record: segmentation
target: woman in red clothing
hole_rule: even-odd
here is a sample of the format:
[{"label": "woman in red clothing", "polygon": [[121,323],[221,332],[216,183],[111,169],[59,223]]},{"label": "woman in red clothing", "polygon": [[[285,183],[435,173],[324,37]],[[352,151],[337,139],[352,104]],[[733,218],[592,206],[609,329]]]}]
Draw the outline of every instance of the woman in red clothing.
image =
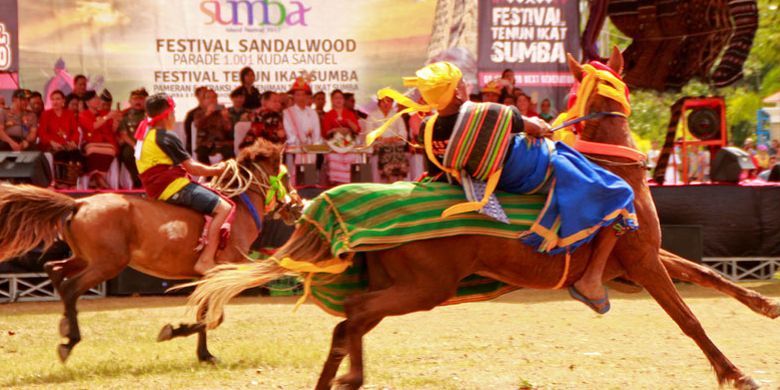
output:
[{"label": "woman in red clothing", "polygon": [[[360,130],[357,117],[352,111],[346,109],[344,105],[344,93],[340,90],[336,89],[331,94],[331,98],[332,110],[325,114],[323,119],[322,134],[323,138],[340,146],[348,148],[354,145]],[[329,180],[333,184],[338,184],[349,183],[351,180],[351,165],[356,162],[356,155],[351,153],[341,153],[331,152],[326,156],[327,168],[326,168]]]},{"label": "woman in red clothing", "polygon": [[65,108],[65,94],[59,90],[55,90],[50,94],[51,109],[44,111],[41,115],[38,131],[41,151],[52,153],[55,178],[55,187],[60,188],[71,188],[75,186],[77,179],[81,172],[83,160],[78,144],[79,140],[78,123],[73,112]]},{"label": "woman in red clothing", "polygon": [[95,91],[88,91],[83,98],[88,108],[80,113],[79,124],[81,128],[84,144],[84,153],[86,157],[86,166],[90,181],[90,188],[98,187],[104,189],[110,188],[106,179],[108,170],[116,155],[118,148],[117,142],[113,130],[113,121],[120,119],[116,110],[104,114],[99,111],[102,103]]}]

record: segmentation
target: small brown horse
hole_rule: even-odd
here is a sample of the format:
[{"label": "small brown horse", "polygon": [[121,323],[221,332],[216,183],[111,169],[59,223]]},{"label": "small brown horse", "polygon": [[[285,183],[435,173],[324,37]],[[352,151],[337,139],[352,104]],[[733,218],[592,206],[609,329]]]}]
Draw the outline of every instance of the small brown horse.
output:
[{"label": "small brown horse", "polygon": [[[115,277],[128,266],[154,276],[170,279],[193,279],[201,277],[192,269],[199,256],[195,249],[204,225],[204,217],[191,210],[158,201],[151,201],[137,197],[114,194],[100,194],[77,200],[48,190],[30,186],[0,185],[0,259],[7,259],[27,252],[43,242],[46,247],[62,234],[74,254],[69,259],[47,263],[45,267],[66,308],[60,324],[60,334],[68,339],[67,343],[58,345],[59,358],[64,362],[81,338],[77,318],[76,302],[79,296],[100,283]],[[269,178],[279,175],[282,147],[263,141],[259,141],[242,152],[233,168],[233,176],[225,178],[224,190],[230,193],[245,192],[262,220],[269,188]],[[260,232],[246,204],[234,196],[237,209],[230,237],[224,250],[218,251],[216,263],[246,262],[246,254]],[[197,357],[201,361],[214,362],[215,358],[208,352],[205,327],[197,322],[174,327],[166,324],[157,340],[163,340],[198,333]],[[301,200],[294,191],[289,191],[288,180],[282,179],[283,186],[291,194],[289,202],[276,202],[275,212],[291,225],[299,215]]]},{"label": "small brown horse", "polygon": [[[564,287],[581,278],[593,251],[589,244],[573,253],[568,274],[563,256],[547,256],[518,241],[484,236],[454,236],[413,242],[387,250],[365,253],[369,291],[352,296],[344,304],[346,319],[334,328],[331,350],[317,384],[318,389],[329,389],[342,361],[349,354],[350,372],[334,381],[345,388],[358,389],[363,383],[363,336],[377,325],[386,317],[433,309],[454,295],[459,282],[468,275],[478,274],[520,287],[549,289],[557,285],[562,275],[566,275]],[[660,255],[660,225],[645,176],[644,168],[620,158],[603,156],[598,161],[633,186],[640,229],[621,237],[610,257],[604,275],[605,281],[622,276],[643,286],[685,333],[695,341],[711,363],[720,384],[729,383],[740,389],[756,389],[756,383],[727,359],[709,339],[698,320],[683,301],[675,287]],[[211,327],[218,323],[222,307],[230,297],[244,289],[272,280],[287,271],[272,260],[241,267],[222,267],[200,282],[190,301],[202,310],[208,308],[206,319]],[[330,258],[330,248],[324,240],[318,238],[321,233],[306,225],[301,225],[286,244],[277,252],[277,257],[309,262]],[[610,116],[588,121],[581,133],[582,140],[600,143],[634,147],[627,120],[622,117]],[[587,100],[587,112],[623,112],[622,106],[616,101],[595,94],[578,98]],[[623,66],[623,60],[619,51],[615,49],[607,64],[619,74]],[[570,58],[569,64],[574,78],[581,79],[583,72],[581,65]]]}]

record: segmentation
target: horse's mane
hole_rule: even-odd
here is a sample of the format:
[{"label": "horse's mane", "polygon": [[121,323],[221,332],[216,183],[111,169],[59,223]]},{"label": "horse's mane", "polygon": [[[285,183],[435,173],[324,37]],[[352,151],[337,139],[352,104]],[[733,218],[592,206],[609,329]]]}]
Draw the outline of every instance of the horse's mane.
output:
[{"label": "horse's mane", "polygon": [[212,179],[209,186],[223,193],[228,197],[232,197],[244,192],[248,189],[251,184],[251,178],[246,178],[247,172],[253,172],[256,170],[255,165],[261,161],[265,161],[270,160],[272,164],[278,164],[284,147],[282,144],[275,144],[264,139],[260,138],[251,145],[242,149],[236,159],[226,160],[227,168],[222,174]]},{"label": "horse's mane", "polygon": [[256,162],[260,159],[270,159],[280,156],[284,148],[284,144],[276,144],[262,138],[258,138],[252,145],[248,146],[241,150],[236,160],[239,164],[244,165],[253,161]]}]

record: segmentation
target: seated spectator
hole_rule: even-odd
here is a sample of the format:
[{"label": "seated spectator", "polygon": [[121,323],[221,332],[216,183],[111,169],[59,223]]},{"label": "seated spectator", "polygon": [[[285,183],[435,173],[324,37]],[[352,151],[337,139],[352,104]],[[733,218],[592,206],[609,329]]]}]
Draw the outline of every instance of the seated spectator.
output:
[{"label": "seated spectator", "polygon": [[[404,123],[401,121],[394,121],[382,136],[376,140],[375,147],[376,160],[379,173],[383,182],[393,182],[406,179],[409,172],[409,156],[406,141],[408,137]],[[375,129],[379,127],[395,114],[393,107],[393,101],[388,96],[377,101],[378,109],[368,116],[368,125],[370,129]]]},{"label": "seated spectator", "polygon": [[326,103],[326,96],[323,91],[319,91],[313,95],[313,99],[314,109],[318,115],[321,125],[325,114],[324,107]]},{"label": "seated spectator", "polygon": [[80,112],[84,110],[84,106],[83,102],[80,97],[76,95],[71,93],[71,94],[67,95],[65,101],[65,107],[76,115],[77,119],[80,113]]},{"label": "seated spectator", "polygon": [[354,93],[343,93],[344,100],[344,104],[345,108],[353,113],[357,118],[362,119],[366,119],[368,115],[363,112],[356,109],[356,101]]},{"label": "seated spectator", "polygon": [[44,110],[44,103],[41,93],[36,91],[32,91],[29,97],[29,109],[34,115],[35,113],[36,118],[40,120],[41,115]]},{"label": "seated spectator", "polygon": [[199,104],[194,108],[187,112],[184,122],[185,140],[185,148],[189,154],[193,154],[192,145],[192,126],[196,121],[201,119],[205,114],[205,109],[204,100],[205,94],[208,89],[207,87],[199,87],[195,89],[195,96]]},{"label": "seated spectator", "polygon": [[519,110],[523,116],[528,117],[537,117],[539,116],[532,106],[531,100],[528,95],[523,94],[518,96],[516,101],[516,105]]},{"label": "seated spectator", "polygon": [[244,88],[240,87],[233,90],[230,94],[230,98],[232,103],[232,107],[228,108],[228,114],[230,118],[232,124],[235,128],[235,124],[241,121],[248,121],[250,116],[250,111],[245,107],[246,93]]},{"label": "seated spectator", "polygon": [[101,104],[99,110],[104,113],[108,113],[112,110],[113,98],[112,94],[106,89],[105,89],[101,92],[100,97]]},{"label": "seated spectator", "polygon": [[240,70],[241,87],[238,87],[244,91],[245,100],[244,107],[248,110],[255,110],[259,108],[261,104],[261,98],[259,90],[254,85],[256,78],[255,73],[251,67],[246,67]]},{"label": "seated spectator", "polygon": [[95,91],[88,91],[84,96],[87,109],[81,112],[79,118],[79,124],[81,128],[84,146],[84,154],[86,158],[86,171],[90,179],[89,188],[108,189],[109,185],[107,181],[107,173],[117,153],[118,147],[114,132],[114,121],[118,120],[120,115],[118,111],[101,112],[102,101]]},{"label": "seated spectator", "polygon": [[[332,140],[339,137],[343,138],[344,147],[354,145],[361,130],[358,124],[358,119],[354,112],[345,106],[345,94],[341,91],[337,89],[331,93],[331,98],[332,110],[325,115],[323,122],[323,130],[322,135],[324,139]],[[326,156],[327,170],[328,177],[331,184],[338,184],[349,183],[351,180],[351,165],[356,162],[356,156],[351,153],[337,153],[331,152]]]},{"label": "seated spectator", "polygon": [[145,107],[145,101],[149,94],[144,88],[140,88],[131,92],[129,101],[130,107],[123,112],[117,131],[117,139],[119,147],[119,161],[125,168],[129,172],[132,179],[134,188],[140,188],[142,187],[134,155],[134,150],[136,143],[134,135],[139,125],[146,118]]},{"label": "seated spectator", "polygon": [[507,106],[511,106],[515,105],[516,100],[517,99],[510,95],[506,95],[504,96],[503,96],[500,103]]},{"label": "seated spectator", "polygon": [[502,95],[502,90],[498,80],[492,80],[485,85],[482,90],[482,101],[487,102],[498,103],[500,98]]},{"label": "seated spectator", "polygon": [[250,129],[241,143],[239,147],[242,148],[251,145],[259,138],[263,138],[271,142],[283,144],[287,142],[287,138],[284,126],[284,119],[281,110],[280,95],[272,91],[266,91],[261,98],[261,107],[255,116]]},{"label": "seated spectator", "polygon": [[81,174],[83,166],[83,158],[79,149],[79,137],[78,124],[75,114],[71,111],[65,108],[65,94],[59,90],[55,90],[50,94],[51,109],[44,111],[41,116],[38,132],[40,140],[40,149],[45,152],[52,153],[55,184],[55,188],[74,188],[78,178]]},{"label": "seated spectator", "polygon": [[233,132],[233,127],[228,112],[223,106],[218,103],[218,95],[214,90],[208,89],[204,95],[204,99],[205,111],[204,116],[195,122],[197,129],[196,149],[195,153],[199,162],[206,164],[213,164],[234,157]]},{"label": "seated spectator", "polygon": [[539,113],[539,117],[548,123],[552,123],[555,118],[555,116],[551,111],[551,103],[550,99],[546,98],[542,101],[541,106],[541,113]]},{"label": "seated spectator", "polygon": [[3,110],[9,108],[6,105],[6,100],[4,96],[0,96],[0,110]]},{"label": "seated spectator", "polygon": [[80,74],[73,77],[73,89],[71,93],[76,96],[80,99],[83,100],[87,92],[87,87],[88,81],[86,76]]},{"label": "seated spectator", "polygon": [[9,109],[0,111],[0,150],[11,151],[19,151],[36,150],[36,145],[38,122],[37,118],[32,112],[28,110],[29,100],[27,91],[19,89],[13,93],[11,106]]},{"label": "seated spectator", "polygon": [[501,89],[501,96],[514,96],[516,88],[516,79],[514,71],[508,68],[502,72],[502,75],[498,82]]}]

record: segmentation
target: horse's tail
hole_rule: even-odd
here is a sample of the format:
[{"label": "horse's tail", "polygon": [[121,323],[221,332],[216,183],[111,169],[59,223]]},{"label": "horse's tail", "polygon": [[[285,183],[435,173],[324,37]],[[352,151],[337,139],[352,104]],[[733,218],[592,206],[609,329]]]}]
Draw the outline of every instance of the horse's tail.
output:
[{"label": "horse's tail", "polygon": [[188,304],[195,307],[199,316],[199,320],[205,322],[209,328],[215,328],[220,323],[224,307],[231,299],[247,289],[263,285],[286,275],[290,272],[283,268],[273,259],[258,260],[248,264],[231,264],[221,265],[208,272],[203,279],[183,286],[196,286],[195,291],[190,295]]},{"label": "horse's tail", "polygon": [[44,249],[48,249],[58,237],[60,233],[63,221],[77,210],[77,203],[73,198],[45,189],[28,185],[18,185],[0,184],[0,262],[22,255],[37,247],[43,242]]},{"label": "horse's tail", "polygon": [[238,264],[222,265],[213,269],[202,279],[176,288],[191,286],[196,286],[195,290],[190,296],[188,304],[196,308],[199,321],[204,321],[211,329],[219,325],[225,304],[231,299],[245,290],[254,287],[260,286],[285,276],[298,276],[299,274],[279,265],[278,259],[288,258],[303,262],[315,263],[332,258],[330,247],[315,228],[308,224],[300,224],[285,244],[277,250],[273,257],[254,261],[248,264]]}]

